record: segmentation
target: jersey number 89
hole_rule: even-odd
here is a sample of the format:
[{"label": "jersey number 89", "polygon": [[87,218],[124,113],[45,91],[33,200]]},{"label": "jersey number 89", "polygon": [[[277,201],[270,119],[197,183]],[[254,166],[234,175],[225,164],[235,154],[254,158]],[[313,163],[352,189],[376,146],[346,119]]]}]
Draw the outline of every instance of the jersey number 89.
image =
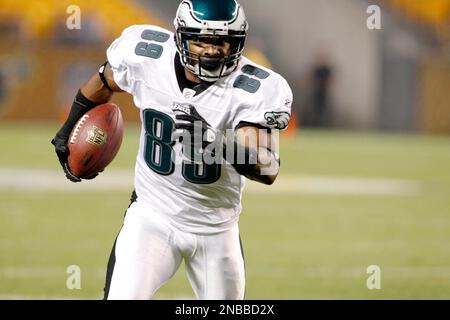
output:
[{"label": "jersey number 89", "polygon": [[[143,111],[145,132],[144,158],[148,166],[155,172],[162,175],[171,175],[174,171],[175,165],[172,159],[173,147],[175,143],[172,139],[172,134],[175,124],[171,117],[161,112],[151,109],[147,109]],[[215,182],[220,178],[221,168],[221,164],[207,164],[203,163],[199,164],[192,161],[183,161],[182,172],[183,177],[189,182],[197,184],[210,184]]]}]

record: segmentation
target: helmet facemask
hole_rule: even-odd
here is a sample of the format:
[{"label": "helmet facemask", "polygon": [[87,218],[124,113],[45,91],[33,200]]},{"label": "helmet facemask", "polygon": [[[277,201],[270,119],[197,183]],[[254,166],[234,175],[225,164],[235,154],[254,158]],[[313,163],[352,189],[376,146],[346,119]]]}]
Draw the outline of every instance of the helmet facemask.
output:
[{"label": "helmet facemask", "polygon": [[[246,38],[246,32],[239,32],[228,31],[228,34],[221,34],[217,32],[206,32],[203,30],[196,29],[178,28],[176,36],[177,48],[180,55],[182,65],[190,71],[198,76],[202,81],[213,82],[221,78],[229,75],[236,70],[241,56],[243,52]],[[211,56],[207,54],[201,55],[190,50],[190,41],[204,43],[210,45],[225,46],[229,46],[229,53],[221,55]]]}]

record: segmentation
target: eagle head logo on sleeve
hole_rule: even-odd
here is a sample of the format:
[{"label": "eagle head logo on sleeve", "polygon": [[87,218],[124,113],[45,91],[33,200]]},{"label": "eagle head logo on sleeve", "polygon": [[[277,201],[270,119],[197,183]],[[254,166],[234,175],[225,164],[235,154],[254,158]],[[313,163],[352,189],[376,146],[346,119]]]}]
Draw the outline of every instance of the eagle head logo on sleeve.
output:
[{"label": "eagle head logo on sleeve", "polygon": [[266,122],[267,126],[268,126],[273,129],[277,129],[281,130],[285,129],[288,125],[290,117],[290,114],[286,112],[267,112],[264,117],[265,117]]}]

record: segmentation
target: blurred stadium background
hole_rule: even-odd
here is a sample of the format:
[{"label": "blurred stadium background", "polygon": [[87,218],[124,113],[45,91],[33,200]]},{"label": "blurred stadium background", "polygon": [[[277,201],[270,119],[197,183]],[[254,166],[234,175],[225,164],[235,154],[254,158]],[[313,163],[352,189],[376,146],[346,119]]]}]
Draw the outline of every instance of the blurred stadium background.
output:
[{"label": "blurred stadium background", "polygon": [[[289,131],[282,136],[282,172],[274,186],[267,187],[250,184],[245,192],[241,229],[247,268],[247,299],[450,299],[450,0],[280,0],[241,0],[251,24],[246,56],[285,75],[294,91],[293,119]],[[121,106],[127,125],[124,144],[112,165],[96,181],[73,185],[65,180],[49,142],[67,113],[77,89],[105,60],[105,50],[126,26],[139,23],[156,24],[172,29],[172,20],[179,1],[131,0],[39,0],[0,0],[0,299],[101,299],[107,261],[113,241],[120,227],[132,188],[133,170],[138,138],[138,115],[129,96],[119,95],[113,100]],[[162,299],[194,298],[181,269],[172,281],[162,288],[156,297]],[[382,30],[370,30],[366,27],[367,7],[374,4],[381,7]],[[67,269],[71,264],[81,266],[82,286],[80,290],[66,289]],[[81,8],[81,30],[67,30],[67,8],[73,3]],[[366,268],[377,264],[381,269],[381,290],[368,290]]]}]

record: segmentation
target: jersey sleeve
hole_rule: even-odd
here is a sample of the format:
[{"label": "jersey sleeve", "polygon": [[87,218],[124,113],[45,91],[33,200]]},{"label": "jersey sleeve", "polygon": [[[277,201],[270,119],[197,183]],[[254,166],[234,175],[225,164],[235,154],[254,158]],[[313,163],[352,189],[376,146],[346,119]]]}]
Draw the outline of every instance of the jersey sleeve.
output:
[{"label": "jersey sleeve", "polygon": [[138,81],[145,81],[146,75],[143,66],[148,67],[148,58],[137,55],[135,51],[138,43],[142,41],[141,34],[147,29],[157,29],[153,26],[139,25],[135,25],[125,29],[120,37],[115,40],[105,52],[114,75],[114,80],[121,89],[133,95],[137,80]]},{"label": "jersey sleeve", "polygon": [[281,131],[286,129],[289,123],[291,112],[291,107],[293,100],[293,96],[292,91],[286,80],[279,75],[273,74],[273,79],[269,78],[261,85],[260,92],[255,93],[253,97],[252,94],[244,93],[248,95],[247,102],[239,106],[234,116],[232,127],[235,129],[248,125],[255,125],[262,128],[277,129]]}]

